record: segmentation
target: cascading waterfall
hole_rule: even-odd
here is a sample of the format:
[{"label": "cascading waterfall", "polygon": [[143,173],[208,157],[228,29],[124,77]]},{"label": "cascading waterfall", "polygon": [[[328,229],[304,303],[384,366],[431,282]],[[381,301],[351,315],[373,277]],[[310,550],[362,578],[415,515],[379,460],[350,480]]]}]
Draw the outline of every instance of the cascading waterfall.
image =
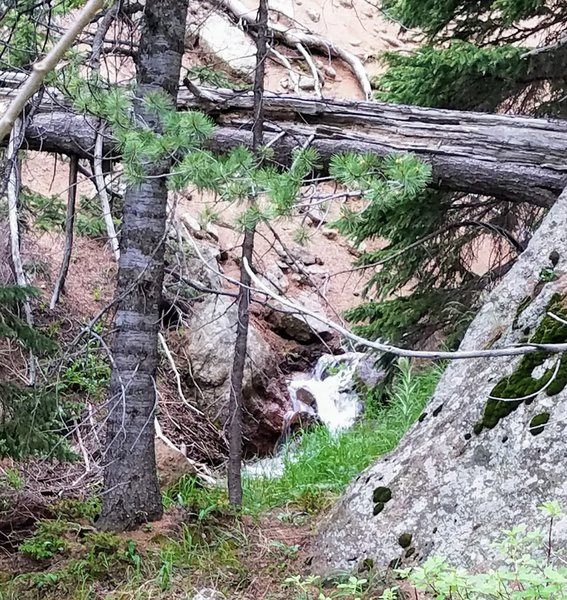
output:
[{"label": "cascading waterfall", "polygon": [[[331,433],[336,434],[353,426],[356,420],[362,414],[363,404],[355,389],[358,371],[363,362],[368,363],[369,357],[363,353],[352,352],[339,355],[322,355],[311,373],[298,373],[287,383],[293,409],[287,415],[283,435],[284,440],[288,437],[294,423],[303,423],[307,421],[318,421],[327,427]],[[280,451],[273,457],[263,458],[243,468],[247,475],[253,477],[279,477],[284,471],[284,458],[293,460],[293,450],[286,449],[286,456]],[[374,370],[378,382],[381,372]]]}]

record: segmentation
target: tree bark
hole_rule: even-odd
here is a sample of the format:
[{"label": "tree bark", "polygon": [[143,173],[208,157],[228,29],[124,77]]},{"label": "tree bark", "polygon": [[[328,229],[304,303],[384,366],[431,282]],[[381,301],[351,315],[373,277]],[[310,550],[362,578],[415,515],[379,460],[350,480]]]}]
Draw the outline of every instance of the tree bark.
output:
[{"label": "tree bark", "polygon": [[[154,441],[154,420],[156,404],[155,382],[157,366],[157,347],[159,323],[159,310],[164,272],[164,245],[167,199],[166,175],[170,172],[171,161],[168,157],[144,166],[146,178],[136,187],[129,188],[125,194],[117,292],[117,307],[113,345],[113,367],[106,437],[107,445],[102,514],[98,526],[107,530],[125,530],[162,516],[162,502],[156,471]],[[159,130],[158,119],[143,104],[142,100],[148,93],[163,91],[174,97],[177,93],[184,39],[187,2],[182,0],[147,0],[137,62],[138,87],[133,112],[139,126]]]},{"label": "tree bark", "polygon": [[[265,142],[278,138],[272,146],[275,160],[284,165],[290,165],[292,150],[312,138],[310,143],[320,154],[320,172],[326,172],[331,156],[341,152],[373,152],[381,156],[394,152],[412,152],[431,164],[434,186],[442,189],[493,196],[506,201],[524,202],[546,207],[551,206],[567,183],[565,160],[567,153],[567,123],[563,121],[424,108],[372,102],[348,102],[282,96],[265,93]],[[252,146],[252,118],[253,98],[251,94],[216,90],[204,90],[198,99],[184,89],[177,98],[180,109],[197,108],[209,113],[219,124],[207,147],[216,152],[222,152],[239,145]],[[92,158],[95,144],[95,118],[63,112],[57,107],[44,104],[45,113],[36,115],[27,128],[26,141],[30,149],[71,154]],[[113,152],[111,147],[105,147],[105,153]]]},{"label": "tree bark", "polygon": [[[238,308],[238,318],[234,357],[231,375],[229,398],[229,412],[230,416],[229,437],[228,487],[230,504],[238,507],[242,505],[242,490],[241,473],[242,451],[243,394],[242,390],[247,349],[249,321],[250,293],[251,279],[245,265],[252,263],[254,248],[255,226],[246,227],[243,241]],[[263,106],[265,71],[265,64],[267,56],[268,0],[260,0],[256,21],[257,30],[256,43],[256,63],[253,99],[252,151],[257,154],[263,142],[264,118]],[[250,197],[250,206],[256,202],[256,198]]]}]

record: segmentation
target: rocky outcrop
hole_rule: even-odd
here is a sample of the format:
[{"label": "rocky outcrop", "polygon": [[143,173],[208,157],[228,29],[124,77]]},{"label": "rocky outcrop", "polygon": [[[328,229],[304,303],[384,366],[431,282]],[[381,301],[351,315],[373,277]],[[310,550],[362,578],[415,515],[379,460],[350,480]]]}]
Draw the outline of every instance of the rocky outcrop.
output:
[{"label": "rocky outcrop", "polygon": [[[419,562],[433,553],[447,557],[452,563],[474,569],[499,564],[493,544],[500,531],[524,522],[535,528],[545,521],[537,508],[543,501],[557,500],[567,507],[567,453],[564,448],[567,430],[567,357],[539,352],[521,357],[505,357],[455,361],[449,365],[427,409],[395,450],[358,476],[319,529],[313,567],[321,573],[339,569],[355,569],[368,558],[378,565]],[[520,342],[567,342],[567,327],[546,313],[567,319],[567,192],[563,193],[543,222],[517,263],[490,296],[470,327],[460,349],[498,348]],[[554,546],[567,545],[567,519],[554,525]]]},{"label": "rocky outcrop", "polygon": [[[228,396],[236,333],[237,307],[232,297],[209,295],[203,301],[193,304],[193,312],[186,325],[185,336],[186,342],[181,350],[185,358],[184,381],[194,404],[220,427],[224,427],[228,417]],[[252,323],[248,338],[248,349],[243,388],[245,413],[244,422],[244,434],[248,451],[262,454],[272,451],[282,431],[285,413],[290,409],[284,378],[278,374],[277,356]]]},{"label": "rocky outcrop", "polygon": [[200,2],[190,7],[188,14],[186,45],[190,46],[197,40],[202,50],[209,55],[211,61],[227,69],[235,75],[247,81],[252,81],[256,63],[256,49],[254,41],[236,24],[231,21],[228,16],[217,10],[207,3]]}]

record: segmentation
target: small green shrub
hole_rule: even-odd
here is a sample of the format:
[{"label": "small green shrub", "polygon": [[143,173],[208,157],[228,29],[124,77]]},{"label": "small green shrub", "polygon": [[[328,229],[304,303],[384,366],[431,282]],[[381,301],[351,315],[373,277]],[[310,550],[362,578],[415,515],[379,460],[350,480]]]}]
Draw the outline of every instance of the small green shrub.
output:
[{"label": "small green shrub", "polygon": [[34,560],[42,560],[52,558],[57,554],[63,554],[68,550],[69,544],[63,536],[68,530],[68,523],[61,521],[52,521],[46,520],[41,521],[37,524],[35,534],[20,545],[19,550]]},{"label": "small green shrub", "polygon": [[111,369],[106,356],[102,348],[100,342],[96,339],[90,338],[82,348],[80,353],[67,367],[63,373],[60,384],[60,392],[68,392],[81,393],[96,398],[106,387],[110,381]]},{"label": "small green shrub", "polygon": [[364,597],[368,597],[366,593],[369,583],[368,579],[351,576],[340,578],[340,580],[331,582],[325,581],[319,576],[308,576],[304,577],[296,575],[287,578],[284,583],[290,589],[296,592],[295,598],[298,600],[335,600],[347,598],[354,600],[360,600]]},{"label": "small green shrub", "polygon": [[[563,600],[567,598],[567,568],[563,557],[554,557],[553,546],[553,520],[563,515],[557,503],[551,502],[541,506],[542,511],[550,517],[550,525],[546,531],[540,530],[531,531],[523,524],[503,532],[503,539],[496,546],[505,561],[502,567],[482,573],[470,573],[464,569],[456,568],[440,557],[431,557],[422,566],[398,571],[399,576],[407,579],[418,590],[431,594],[438,600]],[[556,563],[552,558],[561,558]]]},{"label": "small green shrub", "polygon": [[[106,238],[106,227],[98,197],[91,198],[81,195],[79,199],[77,212],[75,218],[75,229],[78,235],[94,239]],[[113,216],[116,228],[120,226],[120,220]]]},{"label": "small green shrub", "polygon": [[95,496],[82,500],[75,498],[69,498],[61,500],[51,506],[52,509],[59,518],[74,521],[84,519],[92,523],[97,518],[100,513],[101,507],[101,502],[100,498]]},{"label": "small green shrub", "polygon": [[20,195],[20,200],[26,212],[31,218],[27,218],[27,226],[32,226],[42,231],[60,231],[64,230],[65,226],[66,213],[65,204],[59,196],[45,196],[34,192],[26,188],[23,188]]}]

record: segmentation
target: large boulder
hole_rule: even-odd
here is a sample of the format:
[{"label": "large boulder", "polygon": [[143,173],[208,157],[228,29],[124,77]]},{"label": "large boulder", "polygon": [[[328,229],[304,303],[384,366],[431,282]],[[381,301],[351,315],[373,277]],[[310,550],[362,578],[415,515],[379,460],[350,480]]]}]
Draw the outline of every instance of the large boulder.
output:
[{"label": "large boulder", "polygon": [[197,40],[201,48],[207,55],[212,64],[227,69],[235,75],[247,81],[252,81],[256,65],[256,47],[251,37],[247,34],[225,14],[215,9],[214,3],[206,2],[200,2],[191,4],[188,13],[186,36],[186,45],[190,46]]},{"label": "large boulder", "polygon": [[[522,357],[493,357],[454,361],[447,368],[427,409],[395,450],[358,476],[319,528],[313,567],[320,572],[357,568],[369,558],[377,565],[419,562],[432,553],[446,557],[456,565],[474,569],[497,565],[499,559],[493,544],[503,530],[523,522],[534,528],[543,525],[545,517],[537,510],[543,501],[557,500],[567,507],[567,357],[540,352]],[[471,325],[461,345],[461,350],[494,349],[522,342],[567,342],[567,327],[546,314],[567,318],[567,195],[566,191],[547,215],[525,251],[500,285],[494,290]],[[567,545],[567,519],[554,524],[554,546]],[[503,402],[488,397],[511,399]]]},{"label": "large boulder", "polygon": [[[209,295],[202,302],[194,303],[193,312],[187,324],[182,351],[185,357],[184,382],[189,390],[194,404],[219,426],[224,427],[229,417],[228,404],[230,377],[234,354],[237,320],[237,305],[232,297]],[[285,413],[291,408],[284,379],[277,370],[278,358],[269,344],[265,341],[257,328],[251,323],[248,338],[248,348],[243,387],[245,416],[244,421],[244,433],[247,449],[252,452],[267,453],[273,449],[282,431]]]},{"label": "large boulder", "polygon": [[[305,344],[317,341],[330,341],[334,335],[334,330],[322,321],[309,315],[300,314],[294,310],[276,301],[272,303],[274,308],[269,315],[267,321],[271,328],[279,335],[287,339],[296,341]],[[300,292],[294,299],[299,306],[304,306],[314,313],[320,315],[325,319],[325,311],[319,299],[316,295],[305,292]]]}]

